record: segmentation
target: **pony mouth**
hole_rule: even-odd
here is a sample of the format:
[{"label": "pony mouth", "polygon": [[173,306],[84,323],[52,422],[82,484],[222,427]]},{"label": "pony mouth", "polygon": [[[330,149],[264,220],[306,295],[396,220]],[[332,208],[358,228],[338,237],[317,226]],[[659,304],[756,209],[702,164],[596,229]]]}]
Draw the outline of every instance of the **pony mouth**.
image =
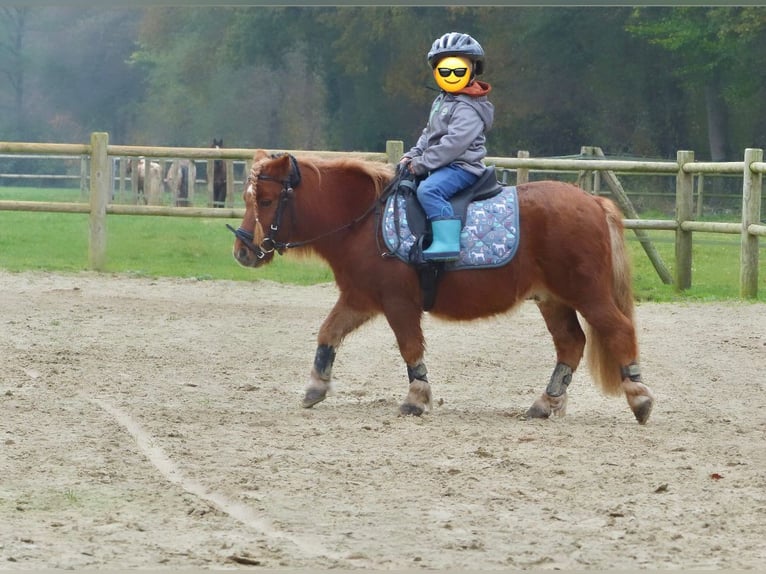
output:
[{"label": "pony mouth", "polygon": [[233,256],[237,263],[246,268],[255,268],[267,263],[272,259],[274,253],[263,253],[261,257],[260,257],[249,248],[243,244],[239,244],[234,247],[233,252]]}]

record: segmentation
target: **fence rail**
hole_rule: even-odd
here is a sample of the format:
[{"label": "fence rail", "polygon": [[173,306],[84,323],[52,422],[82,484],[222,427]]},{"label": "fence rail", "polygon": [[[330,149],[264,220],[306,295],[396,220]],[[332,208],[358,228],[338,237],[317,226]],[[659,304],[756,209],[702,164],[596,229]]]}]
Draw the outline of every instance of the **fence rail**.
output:
[{"label": "fence rail", "polygon": [[[674,220],[647,220],[631,217],[624,219],[625,228],[636,230],[666,230],[675,232],[675,268],[674,285],[679,291],[691,287],[692,251],[692,234],[697,231],[740,235],[740,297],[756,299],[758,284],[759,237],[766,237],[766,226],[761,223],[762,174],[766,172],[762,149],[747,148],[742,162],[696,162],[692,151],[678,151],[676,161],[637,161],[606,159],[532,158],[525,152],[519,152],[519,157],[486,157],[486,163],[507,170],[516,171],[517,184],[526,181],[531,170],[551,172],[636,173],[650,175],[676,175],[676,212]],[[44,202],[0,200],[0,210],[40,212],[87,213],[90,217],[89,264],[95,270],[104,270],[106,259],[106,214],[228,218],[240,218],[245,213],[243,209],[231,207],[221,208],[178,207],[114,204],[110,203],[113,177],[109,157],[169,157],[199,160],[252,160],[254,150],[241,148],[204,148],[109,145],[107,133],[92,133],[90,144],[69,144],[0,142],[0,154],[53,156],[57,155],[84,156],[90,159],[89,203]],[[742,218],[740,223],[701,222],[693,219],[694,174],[734,174],[743,177]],[[403,152],[403,142],[388,140],[385,152],[352,152],[285,150],[272,150],[292,153],[297,156],[342,157],[355,157],[368,160],[396,163]]]}]

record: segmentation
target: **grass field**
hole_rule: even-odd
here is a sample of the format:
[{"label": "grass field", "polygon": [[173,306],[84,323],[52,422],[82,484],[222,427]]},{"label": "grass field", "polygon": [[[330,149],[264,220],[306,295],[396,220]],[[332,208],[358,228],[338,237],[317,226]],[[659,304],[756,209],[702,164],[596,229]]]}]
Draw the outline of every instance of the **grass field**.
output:
[{"label": "grass field", "polygon": [[[238,220],[206,218],[181,218],[150,216],[111,216],[107,217],[107,271],[148,276],[171,276],[210,279],[252,280],[265,279],[286,283],[305,284],[332,281],[332,275],[328,267],[320,260],[277,256],[272,264],[258,270],[240,268],[231,256],[233,237],[225,227],[227,222],[236,227]],[[33,269],[72,272],[88,269],[88,216],[84,214],[39,213],[0,211],[0,268],[12,271]],[[692,289],[678,294],[672,286],[663,284],[631,230],[626,230],[626,237],[632,255],[636,297],[640,300],[665,301],[739,299],[739,235],[694,233]],[[0,199],[18,199],[48,201],[79,201],[79,190],[31,190],[27,188],[0,188]],[[674,260],[674,233],[669,231],[650,231],[649,235],[672,275]],[[759,280],[759,300],[766,300],[766,242],[761,241]]]}]

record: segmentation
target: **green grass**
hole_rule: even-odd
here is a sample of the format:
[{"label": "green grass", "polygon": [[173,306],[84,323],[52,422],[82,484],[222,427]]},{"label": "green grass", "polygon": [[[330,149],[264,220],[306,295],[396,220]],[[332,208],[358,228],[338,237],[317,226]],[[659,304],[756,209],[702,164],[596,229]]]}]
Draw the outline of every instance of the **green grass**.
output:
[{"label": "green grass", "polygon": [[[729,234],[694,232],[693,237],[692,260],[692,287],[679,294],[672,285],[663,284],[651,262],[636,238],[632,230],[626,230],[626,237],[633,265],[633,280],[635,293],[637,300],[654,301],[672,301],[693,300],[698,301],[739,299],[739,263],[740,251],[739,236]],[[674,231],[653,231],[646,231],[672,277],[675,271],[674,258]],[[758,301],[766,301],[766,242],[760,241]]]},{"label": "green grass", "polygon": [[81,202],[87,202],[87,198],[82,197],[79,189],[69,188],[39,188],[17,187],[0,187],[0,200],[37,201]]},{"label": "green grass", "polygon": [[[332,281],[332,274],[325,264],[317,260],[277,256],[272,264],[257,270],[241,268],[232,257],[233,235],[224,227],[227,222],[237,227],[239,220],[109,215],[107,219],[107,260],[106,271],[147,276],[168,276],[207,279],[253,280],[262,279],[303,285]],[[89,223],[87,214],[9,212],[0,210],[0,268],[12,271],[39,270],[74,272],[88,269],[88,247]]]},{"label": "green grass", "polygon": [[[271,264],[257,270],[241,268],[230,255],[234,237],[225,227],[226,222],[237,227],[240,221],[214,218],[180,218],[153,216],[124,216],[108,215],[107,220],[107,271],[148,276],[165,276],[253,281],[263,279],[302,285],[333,281],[329,267],[319,260],[277,256]],[[87,214],[39,213],[0,211],[0,268],[12,271],[41,270],[76,272],[88,269],[88,218]],[[645,301],[698,301],[739,299],[739,235],[694,232],[692,288],[682,293],[676,292],[672,285],[663,284],[631,230],[626,230],[626,236],[633,263],[634,288],[637,299]],[[0,188],[0,199],[20,199],[46,201],[79,201],[79,190],[37,190],[25,188]],[[647,231],[672,276],[674,270],[674,231]],[[759,277],[759,301],[766,301],[766,241],[761,240]]]}]

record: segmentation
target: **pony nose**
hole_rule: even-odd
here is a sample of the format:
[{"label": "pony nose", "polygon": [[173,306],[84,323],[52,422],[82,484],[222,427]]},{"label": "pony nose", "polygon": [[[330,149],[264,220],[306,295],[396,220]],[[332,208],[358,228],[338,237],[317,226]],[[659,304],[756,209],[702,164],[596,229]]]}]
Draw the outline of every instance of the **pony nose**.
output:
[{"label": "pony nose", "polygon": [[237,260],[242,261],[247,261],[248,259],[249,252],[247,248],[245,247],[239,247],[241,248],[237,251],[236,256]]}]

